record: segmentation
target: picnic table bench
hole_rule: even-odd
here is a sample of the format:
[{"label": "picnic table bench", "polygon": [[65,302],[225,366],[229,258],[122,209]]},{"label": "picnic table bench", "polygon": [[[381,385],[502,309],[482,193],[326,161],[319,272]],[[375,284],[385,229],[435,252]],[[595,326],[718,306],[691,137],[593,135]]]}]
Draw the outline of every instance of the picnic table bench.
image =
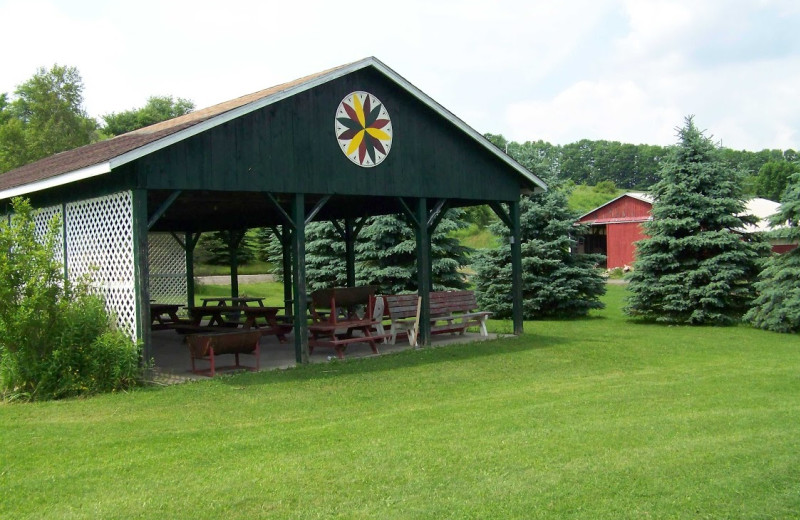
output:
[{"label": "picnic table bench", "polygon": [[[191,319],[173,327],[179,333],[185,334],[198,333],[216,333],[238,329],[248,330],[253,329],[257,330],[263,335],[275,335],[282,344],[287,341],[286,334],[290,333],[293,327],[291,323],[280,323],[277,314],[283,308],[260,305],[255,307],[241,306],[234,307],[223,305],[202,305],[188,308]],[[244,321],[239,320],[244,315]]]},{"label": "picnic table bench", "polygon": [[339,359],[343,359],[346,346],[355,343],[368,343],[373,353],[378,354],[377,341],[386,339],[389,334],[372,334],[381,320],[373,319],[374,296],[375,286],[363,286],[351,288],[334,288],[315,291],[311,294],[311,310],[312,322],[309,326],[309,351],[313,353],[314,347],[329,347],[334,349]]},{"label": "picnic table bench", "polygon": [[188,320],[180,318],[177,313],[181,305],[177,304],[167,304],[150,302],[151,330],[161,330],[174,328],[178,325],[188,323]]},{"label": "picnic table bench", "polygon": [[[236,331],[219,333],[191,334],[186,337],[186,341],[189,348],[191,358],[192,372],[196,374],[202,374],[209,372],[211,377],[215,376],[216,370],[243,368],[257,371],[260,367],[260,350],[259,343],[261,336],[261,332],[257,330],[249,330],[247,331]],[[235,365],[223,367],[216,366],[216,356],[232,353],[235,357]],[[239,354],[250,354],[255,356],[255,368],[242,366],[239,362]],[[195,360],[209,361],[211,367],[207,370],[196,370]]]},{"label": "picnic table bench", "polygon": [[[430,314],[431,334],[452,333],[464,334],[468,326],[479,326],[481,336],[487,337],[486,321],[492,313],[487,311],[477,311],[478,305],[473,291],[445,291],[430,293]],[[405,295],[384,295],[386,314],[389,318],[391,323],[389,343],[395,344],[397,335],[404,333],[408,334],[409,344],[413,346],[417,345],[417,332],[421,301],[417,294]]]}]

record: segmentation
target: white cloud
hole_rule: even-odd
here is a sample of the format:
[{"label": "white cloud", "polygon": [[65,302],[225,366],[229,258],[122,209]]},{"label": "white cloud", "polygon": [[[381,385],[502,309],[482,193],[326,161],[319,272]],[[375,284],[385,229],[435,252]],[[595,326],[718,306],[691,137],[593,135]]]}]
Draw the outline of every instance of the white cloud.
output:
[{"label": "white cloud", "polygon": [[506,120],[512,130],[510,134],[514,140],[542,140],[562,144],[576,141],[583,138],[593,139],[617,140],[622,142],[655,144],[673,140],[675,126],[680,123],[681,115],[671,108],[657,105],[640,86],[630,81],[615,82],[607,81],[583,81],[573,85],[548,102],[526,102],[510,105],[506,112]]},{"label": "white cloud", "polygon": [[521,0],[408,0],[402,3],[346,4],[316,0],[292,2],[151,0],[124,3],[99,0],[0,0],[0,19],[11,20],[0,34],[0,46],[13,51],[4,53],[0,92],[10,92],[39,68],[57,63],[76,66],[84,79],[86,108],[92,116],[142,106],[149,95],[170,95],[192,99],[200,108],[373,54],[480,132],[501,133],[517,141],[544,139],[561,144],[585,138],[664,144],[675,142],[675,129],[688,113],[728,146],[751,149],[766,147],[799,147],[797,94],[800,77],[800,40],[795,36],[800,10],[795,0],[732,1],[660,0],[565,1]]}]

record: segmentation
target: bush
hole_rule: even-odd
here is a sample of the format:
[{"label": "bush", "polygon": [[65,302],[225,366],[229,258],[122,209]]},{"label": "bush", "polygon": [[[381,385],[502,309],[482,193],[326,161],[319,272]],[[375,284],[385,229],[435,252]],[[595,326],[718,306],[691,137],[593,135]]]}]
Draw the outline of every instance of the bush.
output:
[{"label": "bush", "polygon": [[55,260],[53,252],[59,223],[53,222],[43,241],[37,243],[32,209],[27,201],[16,198],[13,203],[14,215],[11,220],[0,221],[0,395],[6,400],[44,400],[123,389],[135,385],[142,373],[139,363],[140,352],[129,337],[113,328],[101,297],[88,294],[85,282],[75,286],[63,280],[63,266]]}]

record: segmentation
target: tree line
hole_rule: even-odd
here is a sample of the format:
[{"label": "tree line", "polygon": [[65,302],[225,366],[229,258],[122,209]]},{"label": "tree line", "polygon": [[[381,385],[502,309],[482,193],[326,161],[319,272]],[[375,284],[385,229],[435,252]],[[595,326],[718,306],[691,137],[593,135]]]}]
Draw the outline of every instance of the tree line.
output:
[{"label": "tree line", "polygon": [[[542,177],[556,176],[559,180],[581,185],[596,185],[605,181],[613,182],[616,187],[627,190],[646,191],[657,182],[664,162],[674,145],[668,146],[623,143],[615,141],[585,139],[564,145],[554,145],[542,140],[520,143],[508,140],[501,135],[485,134],[489,140],[532,172]],[[735,150],[715,145],[718,150],[719,159],[726,168],[743,173],[743,188],[746,194],[778,201],[789,176],[797,170],[795,163],[800,157],[795,150],[766,149],[759,151]]]}]

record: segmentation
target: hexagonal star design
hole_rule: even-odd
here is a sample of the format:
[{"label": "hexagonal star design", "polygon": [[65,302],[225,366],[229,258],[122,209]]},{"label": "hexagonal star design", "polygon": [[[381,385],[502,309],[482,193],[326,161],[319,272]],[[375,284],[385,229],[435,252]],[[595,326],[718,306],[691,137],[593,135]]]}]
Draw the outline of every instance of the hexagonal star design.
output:
[{"label": "hexagonal star design", "polygon": [[362,167],[374,167],[381,163],[387,156],[391,148],[393,136],[392,124],[388,112],[383,104],[374,95],[361,91],[357,91],[347,95],[338,106],[335,119],[335,131],[341,150],[352,162]]}]

